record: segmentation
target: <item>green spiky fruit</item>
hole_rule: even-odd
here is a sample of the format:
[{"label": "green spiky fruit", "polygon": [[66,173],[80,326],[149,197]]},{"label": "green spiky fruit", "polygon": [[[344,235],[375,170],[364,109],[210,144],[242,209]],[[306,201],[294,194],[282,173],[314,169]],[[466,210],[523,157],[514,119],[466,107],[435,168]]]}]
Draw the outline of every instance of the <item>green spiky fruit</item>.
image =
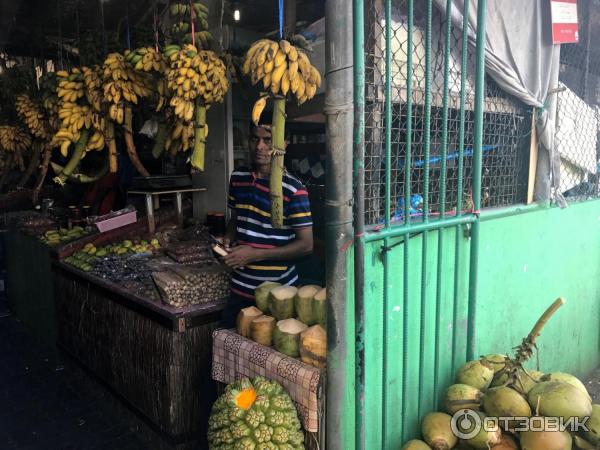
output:
[{"label": "green spiky fruit", "polygon": [[227,386],[225,393],[214,403],[210,416],[208,433],[209,449],[232,448],[248,449],[265,448],[299,450],[304,449],[304,439],[296,409],[290,397],[280,384],[259,376],[253,379],[244,378]]}]

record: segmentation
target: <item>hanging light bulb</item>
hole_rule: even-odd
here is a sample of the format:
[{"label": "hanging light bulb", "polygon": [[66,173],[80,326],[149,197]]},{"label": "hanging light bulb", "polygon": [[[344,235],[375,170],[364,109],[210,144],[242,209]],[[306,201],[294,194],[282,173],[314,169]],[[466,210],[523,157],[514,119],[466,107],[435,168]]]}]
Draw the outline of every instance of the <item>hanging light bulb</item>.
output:
[{"label": "hanging light bulb", "polygon": [[231,6],[233,10],[233,18],[235,22],[239,22],[241,18],[241,13],[240,9],[239,4],[238,2],[233,2]]}]

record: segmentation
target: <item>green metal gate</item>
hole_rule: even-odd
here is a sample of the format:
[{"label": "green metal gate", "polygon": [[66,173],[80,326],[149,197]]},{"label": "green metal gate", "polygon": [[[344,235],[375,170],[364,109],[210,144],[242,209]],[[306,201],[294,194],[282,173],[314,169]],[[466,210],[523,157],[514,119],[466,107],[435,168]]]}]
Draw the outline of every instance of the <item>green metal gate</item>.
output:
[{"label": "green metal gate", "polygon": [[[467,97],[467,22],[458,31],[462,51],[460,75],[451,74],[451,42],[454,38],[450,13],[453,2],[448,0],[442,30],[443,79],[440,98],[432,98],[434,76],[432,38],[433,0],[354,0],[354,88],[355,114],[354,165],[355,289],[356,313],[356,419],[356,440],[356,449],[398,449],[407,440],[418,434],[420,418],[438,408],[442,388],[448,384],[456,367],[472,356],[479,234],[479,211],[481,203],[481,184],[484,84],[485,0],[478,0],[474,84],[471,88],[472,98]],[[450,184],[447,179],[449,154],[448,129],[450,122],[457,132],[455,163],[456,179]],[[397,20],[404,21],[406,34],[405,57],[399,64],[392,36],[398,32]],[[440,111],[441,129],[438,151],[432,152],[432,106]],[[465,198],[464,159],[467,150],[470,158],[470,195]],[[436,169],[439,178],[436,193],[432,193],[431,160],[440,162]],[[365,30],[381,27],[381,40],[365,39]],[[377,92],[367,78],[382,76],[383,92]],[[422,26],[415,26],[415,8],[422,8]],[[372,163],[381,168],[382,179],[374,179]],[[366,142],[382,151],[365,155]],[[473,125],[465,128],[468,101]],[[454,96],[449,94],[449,84],[458,80]],[[463,17],[469,17],[469,1],[464,1]],[[412,179],[417,164],[420,172],[419,180]],[[369,193],[365,193],[365,176],[369,176]],[[465,150],[465,138],[472,142],[472,149]],[[415,73],[415,58],[419,58],[419,72]],[[376,111],[378,101],[383,111]]]}]

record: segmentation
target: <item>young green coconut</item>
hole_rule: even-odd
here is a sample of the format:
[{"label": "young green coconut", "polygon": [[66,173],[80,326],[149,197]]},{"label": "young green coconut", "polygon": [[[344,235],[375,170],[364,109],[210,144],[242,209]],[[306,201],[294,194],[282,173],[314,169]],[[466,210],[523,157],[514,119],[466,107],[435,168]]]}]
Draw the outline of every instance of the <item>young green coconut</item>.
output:
[{"label": "young green coconut", "polygon": [[431,450],[431,447],[424,442],[420,440],[413,439],[413,440],[408,441],[407,443],[402,446],[401,450]]},{"label": "young green coconut", "polygon": [[[567,431],[556,431],[526,431],[520,433],[520,444],[522,450],[572,450],[572,437]],[[539,417],[541,423],[545,418]]]},{"label": "young green coconut", "polygon": [[506,375],[506,381],[504,385],[512,388],[523,394],[527,394],[526,387],[532,388],[525,380],[524,376],[529,377],[528,373],[523,366],[531,357],[537,348],[536,340],[545,325],[553,315],[566,301],[562,298],[558,298],[542,315],[538,320],[528,335],[523,339],[521,344],[516,349],[514,358],[507,358],[504,368],[496,373],[496,378],[501,376]]},{"label": "young green coconut", "polygon": [[438,412],[434,412],[426,415],[423,419],[421,429],[423,440],[430,446],[432,450],[449,450],[455,447],[458,441],[458,440],[451,428],[451,416],[447,414]]}]

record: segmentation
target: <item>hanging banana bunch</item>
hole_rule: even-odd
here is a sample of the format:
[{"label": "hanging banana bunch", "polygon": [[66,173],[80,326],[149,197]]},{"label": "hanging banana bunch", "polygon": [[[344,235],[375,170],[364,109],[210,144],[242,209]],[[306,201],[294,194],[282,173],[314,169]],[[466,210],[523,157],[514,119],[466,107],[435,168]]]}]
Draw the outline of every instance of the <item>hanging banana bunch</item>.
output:
[{"label": "hanging banana bunch", "polygon": [[[209,12],[209,8],[202,3],[198,2],[191,3],[189,2],[180,2],[178,3],[172,3],[169,10],[171,18],[174,23],[171,29],[171,37],[174,42],[178,42],[184,44],[191,44],[195,42],[195,46],[199,49],[209,49],[212,42],[213,38],[209,30],[208,18]],[[192,23],[195,28],[192,30]]]},{"label": "hanging banana bunch", "polygon": [[28,127],[31,134],[35,137],[44,140],[51,138],[50,126],[40,105],[34,101],[26,94],[16,96],[15,105],[18,114]]},{"label": "hanging banana bunch", "polygon": [[206,110],[211,104],[222,102],[229,86],[227,78],[225,65],[214,52],[207,50],[198,50],[192,45],[187,44],[179,51],[170,54],[170,69],[167,76],[168,87],[173,95],[169,105],[174,108],[175,119],[184,122],[174,127],[171,142],[180,138],[184,151],[189,140],[189,122],[194,121],[194,141],[191,162],[192,168],[198,170],[204,170],[204,163],[205,145],[207,133],[206,118]]},{"label": "hanging banana bunch", "polygon": [[50,129],[50,125],[44,113],[44,109],[38,103],[34,101],[26,94],[16,96],[15,105],[18,114],[27,126],[31,134],[36,138],[32,146],[33,150],[26,170],[21,179],[18,183],[16,187],[23,187],[26,185],[38,164],[42,150],[48,143],[52,136]]},{"label": "hanging banana bunch", "polygon": [[5,126],[0,126],[0,148],[9,153],[6,163],[5,170],[9,170],[16,165],[22,173],[25,169],[23,158],[23,154],[32,143],[31,135],[20,127],[4,125]]},{"label": "hanging banana bunch", "polygon": [[[163,110],[167,104],[168,98],[168,90],[166,76],[168,66],[164,54],[151,47],[144,47],[131,51],[125,51],[125,59],[134,66],[135,70],[146,72],[151,74],[154,83],[154,87],[153,91],[158,93],[158,97],[156,105],[155,112],[159,112]],[[167,124],[164,119],[165,115],[161,114],[158,118],[158,129],[154,145],[152,151],[154,158],[159,158],[164,149],[165,141],[167,130]],[[175,50],[172,48],[166,47],[165,52],[170,54]],[[169,46],[176,47],[179,51],[179,46]],[[166,51],[171,49],[171,53]]]},{"label": "hanging banana bunch", "polygon": [[58,82],[58,96],[63,99],[59,106],[59,118],[61,122],[60,128],[54,136],[51,145],[60,147],[61,154],[66,158],[69,154],[70,145],[75,145],[68,162],[62,171],[52,180],[63,186],[77,167],[87,151],[101,150],[105,147],[104,133],[105,121],[101,114],[98,102],[99,89],[95,80],[98,74],[98,68],[93,69],[86,68],[72,68],[71,73],[64,71],[57,72]]},{"label": "hanging banana bunch", "polygon": [[[40,83],[42,94],[42,104],[46,113],[52,137],[60,128],[60,120],[58,116],[59,106],[59,98],[57,93],[58,83],[57,77],[55,72],[47,72],[42,77]],[[52,148],[49,141],[42,150],[43,152],[42,160],[35,185],[33,189],[32,198],[33,204],[37,205],[40,192],[46,178],[50,161],[52,154]]]},{"label": "hanging banana bunch", "polygon": [[253,123],[257,124],[270,96],[274,99],[272,126],[272,154],[270,178],[271,218],[273,227],[278,228],[283,227],[283,202],[282,181],[284,166],[285,144],[285,102],[288,95],[295,97],[298,103],[302,104],[306,101],[312,99],[321,83],[321,76],[319,72],[310,62],[305,52],[284,39],[278,42],[267,39],[261,39],[253,44],[248,51],[242,69],[244,74],[250,76],[253,86],[261,83],[266,93],[259,98],[253,107],[252,116]]},{"label": "hanging banana bunch", "polygon": [[58,131],[60,124],[60,120],[58,119],[59,99],[57,94],[58,80],[55,72],[48,72],[43,75],[40,81],[40,86],[42,94],[42,104],[46,112],[51,130],[54,132]]},{"label": "hanging banana bunch", "polygon": [[[109,124],[108,137],[114,139],[114,121],[123,126],[124,135],[127,149],[131,162],[142,176],[148,177],[149,173],[142,164],[137,154],[133,139],[132,120],[132,104],[138,104],[138,99],[152,96],[152,85],[151,78],[148,74],[134,70],[133,66],[127,62],[121,53],[111,53],[104,62],[103,83],[105,101],[110,104],[109,115],[111,120]],[[111,154],[111,172],[116,169],[116,154]]]}]

